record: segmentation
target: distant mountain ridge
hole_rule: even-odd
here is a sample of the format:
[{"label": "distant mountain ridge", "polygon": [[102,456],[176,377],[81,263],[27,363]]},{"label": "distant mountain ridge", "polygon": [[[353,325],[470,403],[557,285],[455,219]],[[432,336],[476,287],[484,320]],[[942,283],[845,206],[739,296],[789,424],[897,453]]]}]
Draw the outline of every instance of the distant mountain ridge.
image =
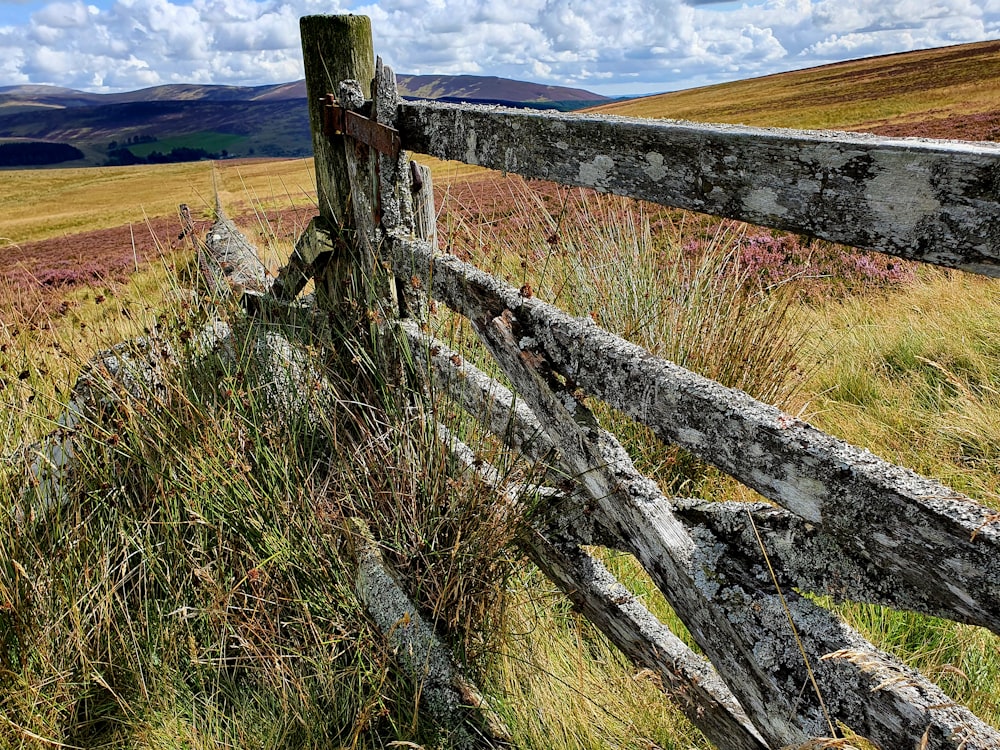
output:
[{"label": "distant mountain ridge", "polygon": [[[591,111],[622,115],[807,128],[843,128],[891,134],[1000,141],[1000,39],[856,60],[627,101],[610,100],[587,91],[480,76],[397,76],[402,96],[572,108],[605,102]],[[84,151],[85,158],[63,166],[84,166],[107,163],[110,151],[126,149],[138,159],[202,150],[215,156],[308,156],[312,153],[303,81],[255,87],[206,86],[174,84],[118,94],[97,94],[50,86],[0,86],[0,141],[39,141],[65,143]]]},{"label": "distant mountain ridge", "polygon": [[610,98],[586,90],[492,77],[466,75],[454,76],[432,75],[399,75],[396,80],[401,95],[414,98],[437,99],[496,100],[526,103],[579,103],[583,105],[593,105],[610,101]]},{"label": "distant mountain ridge", "polygon": [[[75,107],[158,101],[205,101],[220,102],[243,101],[274,101],[304,99],[306,95],[304,79],[292,82],[251,87],[191,84],[168,84],[122,93],[94,93],[47,85],[24,85],[0,87],[0,108],[11,106],[52,106]],[[443,98],[482,101],[505,101],[528,104],[576,103],[590,105],[611,101],[608,97],[581,89],[540,84],[495,77],[463,75],[459,76],[437,75],[399,75],[397,79],[400,95],[405,97],[435,99]]]},{"label": "distant mountain ridge", "polygon": [[[134,163],[149,159],[170,159],[172,154],[204,154],[219,158],[243,156],[289,157],[312,154],[304,80],[252,87],[187,84],[168,84],[129,92],[102,94],[54,86],[30,85],[0,87],[0,141],[61,142],[82,150],[84,158],[64,166]],[[482,76],[402,76],[398,76],[400,94],[407,98],[433,98],[568,110],[605,103],[611,99],[585,90]]]},{"label": "distant mountain ridge", "polygon": [[13,105],[31,105],[75,107],[158,101],[256,101],[266,99],[275,100],[305,98],[304,80],[291,83],[253,87],[189,84],[169,84],[120,93],[94,93],[53,86],[37,85],[28,85],[0,87],[0,108]]}]

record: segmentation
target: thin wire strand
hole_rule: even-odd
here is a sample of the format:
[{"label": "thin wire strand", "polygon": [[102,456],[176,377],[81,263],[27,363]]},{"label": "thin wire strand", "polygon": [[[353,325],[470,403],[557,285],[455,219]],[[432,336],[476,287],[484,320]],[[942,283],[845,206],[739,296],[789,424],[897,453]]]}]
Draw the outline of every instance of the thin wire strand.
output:
[{"label": "thin wire strand", "polygon": [[778,581],[762,539],[751,512],[747,509],[747,514],[750,524],[762,553],[776,591],[779,597],[788,622],[805,665],[806,670],[832,737],[836,737],[837,733],[824,701],[813,670],[797,629],[795,625],[787,602]]}]

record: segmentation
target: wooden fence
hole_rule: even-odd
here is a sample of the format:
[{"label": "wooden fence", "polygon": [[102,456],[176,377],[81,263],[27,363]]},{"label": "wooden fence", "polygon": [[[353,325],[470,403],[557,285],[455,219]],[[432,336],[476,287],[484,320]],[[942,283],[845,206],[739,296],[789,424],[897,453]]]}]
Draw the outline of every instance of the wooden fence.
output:
[{"label": "wooden fence", "polygon": [[[664,689],[717,747],[731,750],[821,745],[847,728],[883,748],[1000,748],[1000,733],[946,696],[935,684],[877,648],[807,595],[818,594],[916,611],[1000,632],[1000,515],[948,488],[838,440],[774,408],[673,364],[446,254],[427,241],[429,176],[410,163],[403,149],[723,216],[979,273],[1000,276],[1000,147],[979,144],[545,113],[399,100],[392,71],[373,58],[369,20],[358,16],[313,16],[301,20],[320,209],[269,294],[290,301],[314,277],[319,301],[343,332],[367,331],[385,372],[402,384],[421,373],[517,450],[573,480],[550,493],[522,544],[535,562],[627,656],[661,676]],[[654,482],[640,474],[616,438],[601,428],[579,397],[581,391],[650,427],[662,441],[683,447],[765,496],[772,504],[692,501],[665,497]],[[635,555],[690,631],[704,656],[689,649],[637,601],[583,545],[602,545]],[[516,390],[516,395],[423,331],[427,298],[439,300],[466,317]],[[451,437],[452,451],[497,488],[499,501],[517,492]],[[419,365],[404,372],[402,351]]]}]

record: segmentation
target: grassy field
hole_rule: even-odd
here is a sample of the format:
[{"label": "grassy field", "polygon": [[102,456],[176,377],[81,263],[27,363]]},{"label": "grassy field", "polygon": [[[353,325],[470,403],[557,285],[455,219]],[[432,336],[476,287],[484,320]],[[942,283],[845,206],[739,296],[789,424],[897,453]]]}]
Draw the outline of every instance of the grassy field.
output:
[{"label": "grassy field", "polygon": [[893,134],[995,140],[1000,134],[1000,42],[993,41],[861,60],[609,104],[590,111],[642,117],[665,117],[698,121],[799,128],[829,128],[880,132],[890,130]]},{"label": "grassy field", "polygon": [[224,208],[234,216],[244,213],[256,202],[266,206],[300,206],[314,204],[315,183],[312,160],[250,160],[127,167],[110,167],[55,170],[20,170],[4,172],[0,185],[0,255],[5,247],[53,237],[130,224],[141,226],[147,218],[176,215],[179,203],[188,203],[196,216],[208,217],[214,209],[216,185]]},{"label": "grassy field", "polygon": [[145,157],[154,152],[165,154],[176,148],[183,148],[202,149],[211,153],[219,154],[224,150],[229,150],[246,140],[246,136],[208,131],[194,133],[166,138],[149,143],[143,143],[125,146],[136,156]]},{"label": "grassy field", "polygon": [[[343,373],[333,372],[331,417],[305,431],[305,412],[269,404],[249,346],[233,364],[210,358],[196,372],[172,374],[166,396],[135,403],[80,428],[85,448],[68,504],[53,516],[35,516],[11,461],[0,467],[0,747],[115,747],[128,748],[449,746],[414,708],[418,692],[363,612],[342,554],[345,515],[365,516],[375,528],[387,557],[413,581],[413,593],[467,663],[520,748],[706,748],[704,740],[659,693],[654,677],[629,665],[508,543],[518,531],[468,478],[455,480],[425,421],[370,393],[364,407]],[[626,201],[432,161],[438,193],[440,244],[665,356],[772,402],[894,462],[913,467],[1000,510],[1000,286],[995,281],[850,254],[841,248]],[[310,160],[11,173],[0,185],[0,250],[27,268],[31,250],[40,264],[73,236],[133,224],[151,238],[138,274],[128,266],[86,283],[43,286],[40,270],[0,278],[0,418],[5,454],[52,428],[80,367],[95,349],[149,333],[155,323],[176,350],[189,352],[209,315],[239,319],[224,305],[187,296],[190,250],[176,239],[176,205],[188,202],[201,223],[211,217],[215,195],[275,264],[285,257],[315,202]],[[991,69],[942,51],[930,73],[898,58],[810,72],[812,84],[785,78],[747,82],[741,106],[759,118],[774,104],[772,125],[815,123],[841,112],[843,127],[926,115],[928,101],[939,101],[945,117],[989,107],[990,91],[973,94],[975,75]],[[979,629],[869,606],[840,605],[842,614],[879,645],[926,673],[987,721],[1000,727],[1000,639]],[[749,499],[750,491],[607,413],[641,464],[667,491],[720,499]],[[828,87],[874,87],[910,102],[890,111],[882,98],[870,97],[865,111],[795,93],[795,85]],[[607,563],[665,622],[684,630],[629,556],[610,555]],[[433,325],[441,337],[467,342],[468,328],[441,310]],[[524,468],[470,428],[471,438],[511,472]],[[732,88],[690,93],[718,113]]]}]

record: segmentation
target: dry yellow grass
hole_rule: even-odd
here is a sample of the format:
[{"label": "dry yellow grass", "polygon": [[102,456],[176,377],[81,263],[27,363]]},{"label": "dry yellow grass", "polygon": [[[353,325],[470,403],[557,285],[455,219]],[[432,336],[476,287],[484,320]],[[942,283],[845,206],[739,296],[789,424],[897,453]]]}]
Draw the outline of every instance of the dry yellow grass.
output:
[{"label": "dry yellow grass", "polygon": [[210,212],[214,205],[213,171],[224,207],[231,212],[253,200],[282,206],[303,205],[314,200],[315,185],[312,159],[230,162],[200,162],[164,165],[53,170],[19,170],[5,172],[0,185],[0,253],[5,246],[92,230],[143,222],[145,218],[175,214],[179,203],[189,203],[196,214]]},{"label": "dry yellow grass", "polygon": [[1000,107],[1000,42],[986,42],[854,61],[604,105],[593,112],[644,117],[659,117],[763,126],[851,129],[892,124],[924,122],[949,116],[996,112]]}]

